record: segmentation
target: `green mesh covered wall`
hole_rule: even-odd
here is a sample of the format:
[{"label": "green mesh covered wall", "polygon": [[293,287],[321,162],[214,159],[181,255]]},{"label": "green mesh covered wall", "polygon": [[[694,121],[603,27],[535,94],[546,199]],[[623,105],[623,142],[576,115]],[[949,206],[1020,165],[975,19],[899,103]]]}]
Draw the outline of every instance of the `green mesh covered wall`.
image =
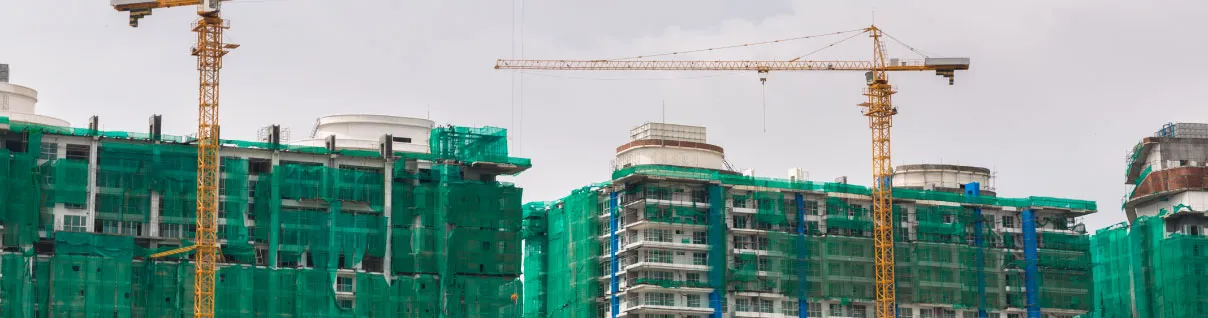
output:
[{"label": "green mesh covered wall", "polygon": [[597,237],[600,233],[598,217],[601,212],[598,188],[586,187],[574,191],[571,195],[550,205],[547,211],[548,225],[547,263],[550,280],[546,285],[546,316],[551,317],[596,317],[596,297],[600,297],[600,287],[608,285],[599,281],[600,271],[600,263],[597,258],[601,255],[601,247]]},{"label": "green mesh covered wall", "polygon": [[[263,143],[223,140],[223,146],[308,154],[325,159],[332,155],[377,159],[377,167],[335,166],[282,161],[280,165],[264,165],[223,152],[219,199],[221,253],[225,259],[217,274],[216,317],[518,317],[525,290],[519,279],[521,268],[522,190],[510,184],[462,179],[464,164],[483,159],[529,166],[527,159],[507,157],[506,143],[501,151],[488,143],[469,142],[449,155],[397,153],[394,175],[386,175],[378,152],[355,150],[328,151],[320,147],[273,146]],[[0,149],[0,213],[5,235],[0,260],[0,317],[191,317],[194,269],[187,253],[149,261],[146,255],[190,244],[196,219],[196,150],[182,136],[153,139],[145,134],[61,128],[14,123],[5,133],[21,137],[14,151]],[[62,158],[39,159],[43,134],[101,137],[96,149],[96,233],[53,231],[50,208],[57,204],[88,205],[89,197],[88,161]],[[156,236],[164,237],[157,249],[147,248],[146,241],[135,244],[134,236]],[[411,173],[403,169],[418,159],[433,163]],[[39,240],[53,244],[53,254],[32,249]],[[496,131],[461,127],[465,133],[495,135]],[[358,265],[375,267],[376,273],[350,270]]]},{"label": "green mesh covered wall", "polygon": [[1094,259],[1095,302],[1094,309],[1095,317],[1197,317],[1208,316],[1208,291],[1203,286],[1208,285],[1208,237],[1166,232],[1166,219],[1161,216],[1138,217],[1131,226],[1119,225],[1097,231],[1091,242]]}]

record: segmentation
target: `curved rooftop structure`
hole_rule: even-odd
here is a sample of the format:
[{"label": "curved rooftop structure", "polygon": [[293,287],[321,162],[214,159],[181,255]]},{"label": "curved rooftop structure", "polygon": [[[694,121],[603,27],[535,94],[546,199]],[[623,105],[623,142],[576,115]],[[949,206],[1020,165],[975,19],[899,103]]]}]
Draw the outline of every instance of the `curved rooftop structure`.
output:
[{"label": "curved rooftop structure", "polygon": [[363,114],[341,114],[321,117],[317,119],[310,138],[296,141],[291,144],[309,146],[325,146],[324,140],[330,136],[335,136],[337,148],[344,149],[354,149],[377,150],[383,134],[390,134],[395,139],[394,150],[399,151],[429,153],[428,141],[434,122],[427,119],[409,117]]}]

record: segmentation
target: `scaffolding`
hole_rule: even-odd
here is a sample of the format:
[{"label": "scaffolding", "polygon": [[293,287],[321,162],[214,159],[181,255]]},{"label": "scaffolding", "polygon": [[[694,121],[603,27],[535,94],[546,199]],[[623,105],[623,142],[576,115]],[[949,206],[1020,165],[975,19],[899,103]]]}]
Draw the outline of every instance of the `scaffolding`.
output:
[{"label": "scaffolding", "polygon": [[1154,317],[1158,318],[1181,317],[1198,317],[1208,315],[1208,291],[1203,288],[1208,282],[1205,272],[1208,267],[1208,237],[1178,233],[1167,234],[1164,209],[1158,216],[1139,217],[1129,226],[1123,223],[1097,231],[1090,243],[1094,258],[1095,308],[1093,317]]},{"label": "scaffolding", "polygon": [[[489,135],[488,142],[459,143],[456,151],[429,154],[397,152],[389,161],[375,151],[327,149],[224,140],[223,147],[305,154],[329,163],[286,162],[252,170],[249,158],[225,156],[221,159],[220,224],[221,255],[225,258],[217,273],[215,317],[514,317],[521,313],[521,234],[522,222],[521,189],[505,182],[466,180],[461,176],[477,162],[509,163],[528,168],[528,159],[507,157],[506,144],[499,149],[500,130],[449,127],[460,134],[453,138],[434,133],[434,141]],[[21,138],[0,150],[0,219],[4,233],[0,263],[0,317],[176,317],[192,315],[193,266],[187,254],[149,260],[151,254],[192,243],[196,218],[196,148],[181,137],[41,126],[13,122],[6,134]],[[44,157],[40,142],[47,135],[96,137],[96,193],[91,193],[87,160]],[[96,228],[56,228],[53,212],[56,206],[89,204],[90,195],[95,195]],[[379,159],[376,167],[336,165],[332,155]]]}]

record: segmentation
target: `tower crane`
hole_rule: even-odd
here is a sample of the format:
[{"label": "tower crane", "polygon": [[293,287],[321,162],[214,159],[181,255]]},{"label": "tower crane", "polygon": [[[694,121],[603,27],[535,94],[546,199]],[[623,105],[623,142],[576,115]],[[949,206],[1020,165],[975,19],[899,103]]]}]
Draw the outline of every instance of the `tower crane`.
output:
[{"label": "tower crane", "polygon": [[[934,71],[938,75],[947,78],[952,86],[955,71],[969,69],[969,58],[927,58],[920,60],[909,60],[887,59],[881,37],[888,36],[874,24],[864,29],[833,33],[827,35],[861,31],[872,39],[873,51],[872,61],[816,61],[795,59],[789,60],[717,60],[713,61],[695,60],[644,60],[639,57],[605,60],[498,60],[495,69],[522,70],[671,71],[757,71],[762,82],[766,82],[768,71],[866,71],[866,86],[863,91],[868,100],[858,105],[868,119],[872,138],[872,169],[874,181],[871,193],[873,203],[876,312],[876,317],[892,317],[896,316],[895,261],[893,241],[892,199],[890,133],[893,116],[899,112],[892,104],[891,96],[897,92],[889,82],[888,73],[892,71]],[[700,50],[653,55],[660,56],[711,50]],[[763,42],[754,44],[774,43],[785,40]],[[721,48],[743,47],[748,44]]]},{"label": "tower crane", "polygon": [[[199,84],[197,146],[197,160],[196,241],[194,246],[173,250],[165,253],[181,253],[195,250],[194,317],[214,317],[214,295],[218,253],[217,226],[217,211],[218,197],[217,190],[219,166],[219,76],[223,56],[239,45],[222,43],[222,32],[230,26],[221,16],[221,0],[111,0],[111,5],[118,11],[129,12],[129,26],[137,27],[140,19],[151,14],[156,9],[195,5],[199,19],[192,24],[192,31],[197,34],[196,46],[190,52],[197,57],[197,68],[199,72]],[[155,257],[166,256],[161,253]]]}]

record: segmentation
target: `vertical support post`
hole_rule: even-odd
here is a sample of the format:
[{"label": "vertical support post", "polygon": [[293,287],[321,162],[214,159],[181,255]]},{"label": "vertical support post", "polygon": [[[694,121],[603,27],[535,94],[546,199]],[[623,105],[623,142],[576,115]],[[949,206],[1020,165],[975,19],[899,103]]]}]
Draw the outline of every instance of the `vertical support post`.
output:
[{"label": "vertical support post", "polygon": [[279,167],[280,159],[280,151],[274,150],[272,154],[270,171],[268,180],[259,180],[259,182],[269,182],[269,217],[268,224],[260,224],[258,219],[258,226],[269,226],[267,264],[269,268],[276,269],[278,265],[280,222],[279,218],[280,198],[280,180],[281,180]]},{"label": "vertical support post", "polygon": [[385,227],[385,250],[383,260],[383,274],[387,282],[391,282],[393,277],[392,264],[392,228],[392,224],[393,190],[393,175],[394,163],[396,159],[392,156],[384,157],[383,172],[383,193],[383,211]]},{"label": "vertical support post", "polygon": [[[281,196],[280,191],[282,178],[280,168],[280,150],[274,150],[272,154],[271,168],[268,180],[260,180],[259,182],[269,182],[269,194],[268,198],[269,218],[267,225],[259,224],[260,220],[257,221],[258,226],[269,226],[267,266],[271,269],[277,269],[279,264],[278,258],[280,251],[280,218]],[[279,286],[281,278],[277,275],[269,275],[268,279],[270,286]],[[279,292],[277,288],[268,288],[269,299],[275,300],[279,299]],[[273,317],[279,315],[278,306],[270,305],[268,308],[267,316]]]},{"label": "vertical support post", "polygon": [[804,318],[808,318],[808,277],[807,273],[808,257],[808,252],[805,234],[805,212],[804,195],[801,193],[795,193],[795,200],[797,209],[796,218],[797,222],[796,231],[796,258],[795,269],[798,280],[797,292],[798,306],[798,317]]},{"label": "vertical support post", "polygon": [[449,244],[455,234],[456,228],[453,224],[449,224],[447,218],[450,214],[451,194],[451,178],[450,173],[460,173],[460,167],[455,167],[459,171],[453,172],[448,166],[434,167],[433,170],[440,170],[440,184],[437,188],[437,197],[435,201],[434,222],[436,229],[435,242],[436,262],[439,278],[439,287],[438,292],[440,296],[439,308],[441,308],[438,318],[456,317],[463,307],[452,308],[455,303],[460,304],[460,300],[452,299],[454,295],[449,291],[454,290],[457,281],[454,276],[453,265],[450,261]]},{"label": "vertical support post", "polygon": [[[97,214],[96,203],[97,192],[98,193],[97,179],[99,167],[99,156],[98,152],[99,148],[99,138],[93,136],[89,145],[89,156],[87,170],[88,175],[87,190],[87,196],[86,200],[87,204],[87,214],[90,220],[94,220]],[[95,228],[90,225],[89,229]],[[141,233],[146,235],[149,233]]]},{"label": "vertical support post", "polygon": [[[985,226],[981,207],[973,207],[975,221],[974,228],[975,257],[975,261],[977,280],[977,290],[978,318],[987,318],[988,314],[987,310],[985,260],[984,249],[985,247],[983,233]],[[967,203],[978,203],[977,199],[980,197],[980,183],[976,182],[971,182],[964,185],[964,190]]]},{"label": "vertical support post", "polygon": [[710,318],[722,318],[723,314],[722,306],[725,301],[722,297],[725,289],[726,247],[724,207],[725,205],[724,190],[719,183],[710,183],[708,187],[709,203],[708,226],[707,241],[709,245],[708,260],[709,267],[708,282],[712,290],[709,295],[709,303],[713,311]]},{"label": "vertical support post", "polygon": [[616,318],[618,314],[620,306],[620,300],[618,296],[619,290],[619,282],[617,278],[617,273],[619,270],[619,265],[617,262],[617,253],[619,246],[616,233],[618,230],[618,204],[619,192],[612,188],[610,191],[609,211],[610,245],[610,291],[611,317]]},{"label": "vertical support post", "polygon": [[1035,212],[1031,209],[1027,209],[1022,212],[1023,238],[1024,244],[1026,303],[1027,318],[1040,318],[1040,313],[1038,301],[1039,295],[1038,250],[1038,244],[1036,232]]}]

